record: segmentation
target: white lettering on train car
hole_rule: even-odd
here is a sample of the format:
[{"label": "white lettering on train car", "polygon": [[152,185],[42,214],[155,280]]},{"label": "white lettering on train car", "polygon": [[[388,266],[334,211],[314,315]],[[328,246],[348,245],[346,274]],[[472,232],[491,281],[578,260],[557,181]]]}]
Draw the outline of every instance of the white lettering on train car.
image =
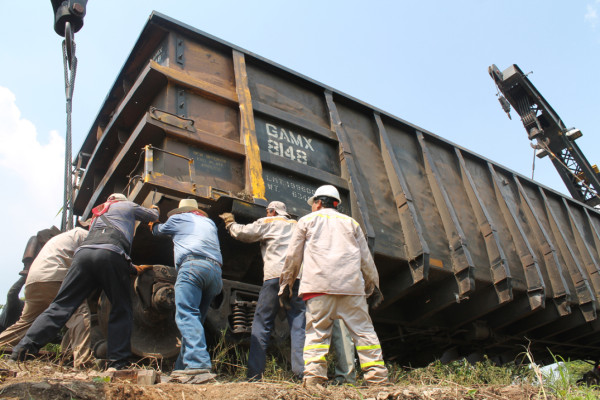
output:
[{"label": "white lettering on train car", "polygon": [[312,145],[312,139],[300,134],[296,134],[291,131],[266,122],[266,131],[269,137],[268,142],[268,152],[272,154],[287,158],[293,161],[306,165],[308,156],[305,150],[315,151]]}]

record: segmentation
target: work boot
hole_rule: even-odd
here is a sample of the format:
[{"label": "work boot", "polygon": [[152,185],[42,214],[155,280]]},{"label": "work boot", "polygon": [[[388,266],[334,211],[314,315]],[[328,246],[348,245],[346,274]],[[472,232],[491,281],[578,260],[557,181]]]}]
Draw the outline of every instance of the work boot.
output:
[{"label": "work boot", "polygon": [[120,360],[111,360],[106,364],[107,370],[113,368],[115,369],[113,370],[123,370],[128,369],[130,368],[132,364],[127,360],[122,360],[124,359]]},{"label": "work boot", "polygon": [[16,361],[24,361],[29,359],[33,359],[37,353],[30,349],[24,346],[20,347],[18,346],[14,348],[13,349],[10,358],[11,360]]},{"label": "work boot", "polygon": [[326,379],[319,377],[304,377],[303,382],[303,387],[310,387],[323,389],[327,381]]},{"label": "work boot", "polygon": [[171,376],[187,376],[198,375],[206,373],[210,373],[210,369],[185,369],[183,370],[176,370],[172,371]]},{"label": "work boot", "polygon": [[383,380],[377,381],[365,381],[365,384],[369,387],[386,387],[393,386],[393,383],[391,382],[387,379]]},{"label": "work boot", "polygon": [[216,374],[211,373],[209,369],[187,369],[185,370],[174,370],[171,374],[169,378],[169,382],[175,383],[190,384],[202,384],[211,382],[215,382]]}]

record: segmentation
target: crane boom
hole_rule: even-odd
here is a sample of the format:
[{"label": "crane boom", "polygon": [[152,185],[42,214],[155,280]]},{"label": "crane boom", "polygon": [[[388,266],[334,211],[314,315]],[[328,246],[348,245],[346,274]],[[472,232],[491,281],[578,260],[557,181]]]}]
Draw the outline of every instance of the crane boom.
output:
[{"label": "crane boom", "polygon": [[502,95],[498,98],[505,112],[510,116],[510,105],[518,113],[530,140],[535,141],[532,146],[537,149],[536,155],[541,158],[550,154],[552,162],[573,198],[592,206],[600,205],[600,178],[597,167],[590,164],[574,140],[581,136],[581,131],[577,129],[568,129],[558,115],[516,64],[501,72],[496,65],[489,66],[488,71]]}]

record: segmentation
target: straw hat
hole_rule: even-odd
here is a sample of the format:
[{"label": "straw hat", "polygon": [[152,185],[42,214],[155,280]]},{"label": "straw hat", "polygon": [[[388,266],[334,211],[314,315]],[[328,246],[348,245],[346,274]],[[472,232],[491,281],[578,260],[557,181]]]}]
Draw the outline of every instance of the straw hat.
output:
[{"label": "straw hat", "polygon": [[196,200],[194,199],[182,199],[179,203],[179,207],[168,212],[167,216],[169,217],[176,214],[189,212],[193,211],[197,211],[203,214],[204,215],[206,215],[206,213],[198,208],[198,204]]}]

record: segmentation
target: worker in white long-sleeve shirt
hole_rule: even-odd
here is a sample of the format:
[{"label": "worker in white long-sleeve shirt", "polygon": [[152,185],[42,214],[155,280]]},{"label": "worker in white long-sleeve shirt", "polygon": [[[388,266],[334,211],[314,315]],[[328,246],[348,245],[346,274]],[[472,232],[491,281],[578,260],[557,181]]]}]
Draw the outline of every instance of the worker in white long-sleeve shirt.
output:
[{"label": "worker in white long-sleeve shirt", "polygon": [[[260,379],[264,373],[269,340],[275,324],[275,319],[281,307],[278,300],[279,280],[287,252],[289,242],[297,223],[288,214],[284,203],[280,201],[271,201],[266,209],[266,216],[250,224],[243,225],[235,222],[233,214],[227,213],[221,215],[231,236],[236,239],[245,242],[260,242],[264,266],[264,281],[260,291],[252,325],[247,375],[250,380]],[[298,295],[299,280],[292,285],[293,295],[286,313],[290,330],[291,342],[291,366],[295,377],[302,378],[304,366],[303,357],[303,349],[305,337],[305,307],[304,302]]]},{"label": "worker in white long-sleeve shirt", "polygon": [[365,380],[368,384],[386,384],[388,372],[383,360],[381,347],[370,318],[366,299],[370,296],[370,302],[374,308],[381,302],[382,298],[379,288],[379,278],[374,262],[359,224],[349,216],[339,213],[336,209],[341,202],[337,189],[329,184],[318,188],[308,202],[313,212],[301,218],[290,242],[280,282],[280,301],[288,302],[292,286],[303,263],[303,269],[299,292],[306,303],[306,337],[304,351],[304,385],[324,383],[327,379],[327,369],[326,358],[329,348],[333,320],[338,318],[344,321],[354,341]]}]

